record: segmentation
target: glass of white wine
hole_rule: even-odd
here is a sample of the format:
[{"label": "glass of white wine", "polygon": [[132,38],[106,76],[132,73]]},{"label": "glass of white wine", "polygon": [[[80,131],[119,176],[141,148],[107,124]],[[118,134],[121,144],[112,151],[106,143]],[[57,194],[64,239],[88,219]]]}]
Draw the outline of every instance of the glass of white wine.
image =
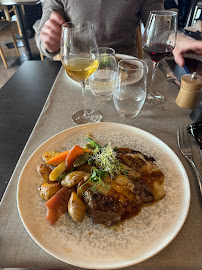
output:
[{"label": "glass of white wine", "polygon": [[84,103],[84,109],[80,110],[76,112],[72,115],[72,119],[74,123],[79,124],[98,122],[101,120],[102,116],[97,110],[87,109],[86,102],[86,89],[85,87],[86,81],[91,74],[96,71],[99,65],[99,53],[93,55],[89,52],[93,49],[98,51],[98,47],[97,44],[93,25],[91,22],[85,21],[86,22],[71,23],[67,22],[62,25],[61,44],[60,49],[62,64],[68,75],[72,77],[81,83],[83,97]]}]

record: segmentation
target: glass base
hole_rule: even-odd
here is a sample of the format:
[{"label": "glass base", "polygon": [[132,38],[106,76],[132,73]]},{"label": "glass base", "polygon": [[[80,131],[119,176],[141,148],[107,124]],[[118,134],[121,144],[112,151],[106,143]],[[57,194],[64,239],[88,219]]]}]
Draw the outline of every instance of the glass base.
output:
[{"label": "glass base", "polygon": [[75,112],[72,116],[72,121],[76,124],[80,124],[93,123],[100,122],[101,118],[102,120],[102,115],[99,111],[91,109],[85,109],[87,110],[82,110]]},{"label": "glass base", "polygon": [[162,103],[164,100],[164,96],[160,93],[158,92],[154,94],[152,93],[153,94],[148,94],[145,101],[145,104],[152,105],[156,105]]}]

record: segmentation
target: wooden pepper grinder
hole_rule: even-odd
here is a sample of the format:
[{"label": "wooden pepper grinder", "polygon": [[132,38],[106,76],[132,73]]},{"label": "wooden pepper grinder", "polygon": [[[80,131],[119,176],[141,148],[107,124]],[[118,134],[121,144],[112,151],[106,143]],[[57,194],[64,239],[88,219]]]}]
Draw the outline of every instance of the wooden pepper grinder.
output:
[{"label": "wooden pepper grinder", "polygon": [[187,74],[182,76],[181,79],[181,86],[180,90],[176,99],[176,104],[182,108],[193,109],[196,105],[197,104],[200,97],[200,90],[202,87],[202,76],[195,72],[191,73],[193,74]]}]

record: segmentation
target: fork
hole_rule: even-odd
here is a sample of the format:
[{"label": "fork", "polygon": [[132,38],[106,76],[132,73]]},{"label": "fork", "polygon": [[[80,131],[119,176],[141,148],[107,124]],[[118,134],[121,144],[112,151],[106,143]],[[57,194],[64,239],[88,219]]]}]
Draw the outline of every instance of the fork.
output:
[{"label": "fork", "polygon": [[194,162],[193,158],[192,149],[190,141],[190,138],[188,133],[186,129],[182,127],[180,127],[179,129],[178,127],[177,134],[178,146],[180,150],[180,151],[184,157],[185,157],[192,167],[196,175],[198,182],[200,190],[201,195],[202,197],[202,178]]}]

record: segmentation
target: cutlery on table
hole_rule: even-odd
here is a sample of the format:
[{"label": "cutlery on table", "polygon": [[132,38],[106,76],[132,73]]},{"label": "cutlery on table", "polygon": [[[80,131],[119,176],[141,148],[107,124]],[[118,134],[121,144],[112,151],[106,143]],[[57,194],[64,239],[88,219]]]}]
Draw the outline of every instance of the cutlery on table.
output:
[{"label": "cutlery on table", "polygon": [[186,128],[181,127],[179,129],[178,127],[177,134],[178,146],[182,154],[187,160],[191,165],[196,175],[198,182],[200,190],[201,195],[202,197],[202,178],[195,164],[193,159],[193,155],[190,140],[189,135]]},{"label": "cutlery on table", "polygon": [[179,89],[181,85],[179,81],[175,75],[166,61],[167,60],[163,60],[159,63],[159,67],[162,72],[163,72],[167,79],[167,81],[174,82],[177,86]]},{"label": "cutlery on table", "polygon": [[202,123],[200,122],[197,123],[193,123],[191,124],[187,127],[188,133],[189,133],[194,137],[200,148],[200,158],[202,162]]}]

